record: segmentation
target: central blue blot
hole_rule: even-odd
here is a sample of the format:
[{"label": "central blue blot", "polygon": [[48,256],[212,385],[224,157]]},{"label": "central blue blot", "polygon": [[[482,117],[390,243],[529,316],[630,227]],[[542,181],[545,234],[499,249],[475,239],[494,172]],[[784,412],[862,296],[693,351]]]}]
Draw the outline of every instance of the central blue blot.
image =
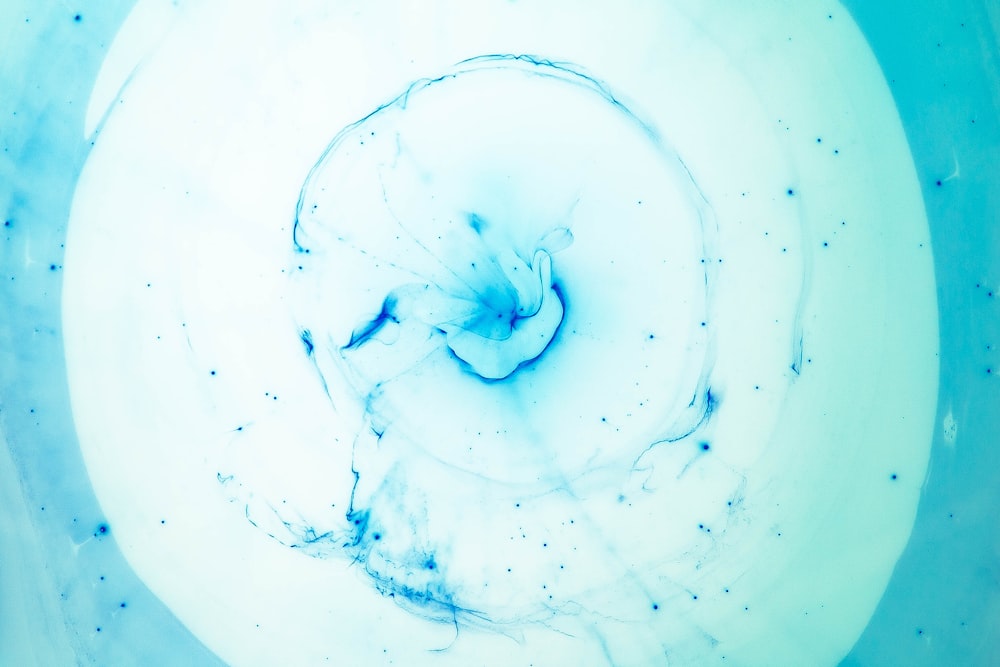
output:
[{"label": "central blue blot", "polygon": [[[444,336],[448,347],[458,360],[484,379],[497,380],[508,377],[520,367],[538,359],[552,341],[563,320],[564,306],[553,276],[553,252],[567,246],[573,238],[568,229],[553,231],[528,260],[512,249],[495,249],[485,243],[483,256],[471,259],[460,257],[451,259],[454,275],[463,275],[458,288],[450,290],[428,283],[406,285],[392,291],[384,300],[379,315],[353,332],[346,348],[356,348],[374,340],[385,326],[398,325],[406,318],[414,317]],[[482,218],[472,215],[469,226],[483,238],[485,233]]]},{"label": "central blue blot", "polygon": [[494,260],[505,281],[476,287],[477,301],[482,310],[469,321],[436,323],[440,330],[446,334],[448,347],[482,377],[488,379],[503,379],[524,363],[535,360],[548,346],[563,319],[563,305],[552,279],[552,257],[544,250],[537,250],[529,265],[517,256],[508,257],[506,262]]}]

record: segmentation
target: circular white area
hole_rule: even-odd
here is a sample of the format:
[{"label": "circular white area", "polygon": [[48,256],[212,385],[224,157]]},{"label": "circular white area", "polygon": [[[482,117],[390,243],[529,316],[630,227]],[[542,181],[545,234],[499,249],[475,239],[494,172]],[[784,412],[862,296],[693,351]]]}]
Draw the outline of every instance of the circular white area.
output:
[{"label": "circular white area", "polygon": [[[481,2],[422,8],[387,2],[363,8],[305,1],[253,12],[219,3],[165,10],[160,2],[141,3],[116,44],[153,43],[116,100],[105,99],[130,50],[112,49],[89,118],[105,118],[76,197],[67,246],[64,315],[74,413],[89,472],[121,548],[139,575],[209,647],[233,664],[551,664],[833,664],[844,655],[869,619],[908,536],[927,462],[937,373],[934,286],[926,219],[895,108],[873,58],[846,13],[787,7],[734,9]],[[498,271],[482,284],[510,284],[511,303],[541,305],[551,284],[563,287],[563,323],[540,350],[511,361],[453,341],[471,330],[483,341],[502,341],[513,329],[486,328],[452,298],[416,299],[412,286],[448,284],[485,227],[503,232],[485,243]],[[315,199],[304,185],[336,135],[413,88],[483,54],[536,55],[586,77],[641,122],[619,124],[618,110],[586,106],[595,92],[518,79],[422,106],[427,94],[461,84],[459,76],[361,124],[374,143],[334,162]],[[173,17],[160,39],[137,40],[143,12]],[[393,349],[334,372],[360,340]],[[398,228],[416,225],[425,255],[396,243]],[[462,234],[437,240],[435,216],[462,222]],[[384,303],[402,285],[409,321]],[[370,327],[384,310],[401,321],[400,330]],[[460,433],[476,446],[456,449]],[[519,265],[532,279],[511,278]]]},{"label": "circular white area", "polygon": [[[339,557],[363,567],[378,590],[435,617],[505,629],[513,623],[547,619],[630,576],[636,565],[622,566],[616,555],[580,557],[605,551],[608,527],[590,518],[606,513],[609,499],[634,509],[655,499],[653,493],[624,502],[636,478],[650,476],[651,450],[693,437],[712,417],[709,303],[707,250],[714,249],[715,221],[681,160],[601,84],[581,72],[537,58],[492,56],[470,60],[444,75],[419,81],[390,103],[339,132],[307,178],[298,201],[295,229],[295,314],[307,358],[314,361],[339,427],[326,441],[351,442],[353,486],[329,492],[325,502],[247,512],[254,524],[280,518],[274,537],[321,557]],[[301,518],[334,506],[347,507],[337,521],[314,523]],[[663,494],[655,507],[677,514],[676,510]],[[542,539],[528,539],[525,523]]]}]

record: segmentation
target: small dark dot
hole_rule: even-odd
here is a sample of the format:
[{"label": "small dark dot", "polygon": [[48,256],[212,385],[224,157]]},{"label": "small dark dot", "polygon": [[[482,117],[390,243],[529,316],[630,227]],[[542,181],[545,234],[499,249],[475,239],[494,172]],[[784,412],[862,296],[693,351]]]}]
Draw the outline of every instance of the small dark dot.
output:
[{"label": "small dark dot", "polygon": [[6,227],[11,227],[12,223],[12,221],[10,220],[5,220],[4,225]]},{"label": "small dark dot", "polygon": [[210,375],[214,376],[218,373],[214,370],[211,370],[210,373]]},{"label": "small dark dot", "polygon": [[794,196],[794,190],[791,188],[790,187],[787,191],[787,195],[790,196]]},{"label": "small dark dot", "polygon": [[698,596],[696,595],[692,595],[692,599],[695,600],[699,599],[698,598]]},{"label": "small dark dot", "polygon": [[659,609],[659,605],[655,603],[652,606],[652,608],[654,611]]},{"label": "small dark dot", "polygon": [[939,187],[943,186],[942,185],[942,181],[941,180],[937,180],[936,182],[936,186]]},{"label": "small dark dot", "polygon": [[50,271],[54,271],[58,268],[56,264],[50,264],[49,269]]},{"label": "small dark dot", "polygon": [[121,602],[120,604],[120,608],[126,608],[126,604],[125,602]]},{"label": "small dark dot", "polygon": [[160,520],[161,525],[165,524],[165,520],[163,519]]},{"label": "small dark dot", "polygon": [[816,143],[822,143],[822,139],[821,138],[817,138],[816,141]]},{"label": "small dark dot", "polygon": [[102,631],[101,627],[97,627],[96,630],[97,632],[101,632]]},{"label": "small dark dot", "polygon": [[897,478],[897,474],[893,473],[890,477],[892,480],[896,480]]},{"label": "small dark dot", "polygon": [[82,21],[82,15],[78,13],[74,15],[73,20],[78,23]]},{"label": "small dark dot", "polygon": [[828,247],[828,242],[823,242],[823,247]]},{"label": "small dark dot", "polygon": [[702,442],[704,443],[701,443],[701,449],[704,451],[708,451],[710,448],[710,444],[706,442]]},{"label": "small dark dot", "polygon": [[916,634],[919,636],[923,634],[923,630],[921,628],[917,628],[916,630]]},{"label": "small dark dot", "polygon": [[374,533],[373,535],[373,539],[377,541],[381,539],[381,537],[380,533]]}]

